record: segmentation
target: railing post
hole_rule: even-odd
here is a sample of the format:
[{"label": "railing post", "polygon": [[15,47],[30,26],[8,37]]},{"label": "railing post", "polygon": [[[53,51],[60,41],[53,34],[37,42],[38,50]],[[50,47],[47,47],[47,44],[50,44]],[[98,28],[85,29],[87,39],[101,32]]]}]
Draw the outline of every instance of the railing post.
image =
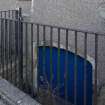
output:
[{"label": "railing post", "polygon": [[18,21],[17,21],[19,18],[19,11],[17,9],[15,12],[15,20],[16,18],[15,25],[15,41],[16,53],[18,52]]},{"label": "railing post", "polygon": [[18,48],[19,52],[19,86],[22,90],[23,86],[23,30],[22,17],[22,8],[19,8],[19,50]]},{"label": "railing post", "polygon": [[14,47],[15,45],[15,79],[14,82],[15,80],[15,85],[17,85],[17,66],[18,52],[18,44],[19,40],[18,27],[18,21],[17,21],[19,18],[19,10],[15,10],[15,21],[16,19],[15,24],[15,40],[14,38],[15,42],[14,45],[15,43]]},{"label": "railing post", "polygon": [[98,34],[95,34],[95,66],[94,79],[94,98],[93,102],[94,100],[93,105],[97,105],[98,100],[97,97],[97,82],[98,76],[97,78],[98,72]]}]

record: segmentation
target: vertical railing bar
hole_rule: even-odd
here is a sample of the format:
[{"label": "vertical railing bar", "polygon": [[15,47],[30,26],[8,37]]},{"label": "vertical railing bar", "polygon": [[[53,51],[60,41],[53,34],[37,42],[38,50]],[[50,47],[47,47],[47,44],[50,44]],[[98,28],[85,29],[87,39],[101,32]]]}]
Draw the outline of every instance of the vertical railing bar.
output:
[{"label": "vertical railing bar", "polygon": [[34,70],[33,65],[33,24],[31,24],[31,78],[32,86],[31,91],[31,95],[34,96],[34,92],[33,89],[34,91],[33,86],[33,68]]},{"label": "vertical railing bar", "polygon": [[46,28],[47,27],[43,26],[43,74],[45,81],[46,82],[47,82],[46,75],[45,67],[46,59]]},{"label": "vertical railing bar", "polygon": [[14,69],[14,21],[12,19],[11,24],[11,42],[12,40],[11,45],[11,62],[12,66],[11,64],[12,68],[12,83],[14,83],[14,76],[15,78],[14,74],[15,76],[14,72],[15,74]]},{"label": "vertical railing bar", "polygon": [[15,68],[16,70],[15,65],[15,21],[12,21],[12,67],[13,69],[12,74],[13,78],[12,76],[13,83],[15,86],[15,82],[16,78],[15,80],[16,77],[15,70],[16,72]]},{"label": "vertical railing bar", "polygon": [[6,72],[5,70],[6,74],[5,72],[6,76],[7,81],[8,79],[8,50],[7,37],[8,39],[7,30],[8,32],[7,27],[7,19],[5,19],[5,64],[6,68],[5,66],[6,70],[5,68]]},{"label": "vertical railing bar", "polygon": [[77,105],[77,31],[75,31],[75,52],[74,65],[74,105]]},{"label": "vertical railing bar", "polygon": [[17,22],[18,26],[18,46],[17,50],[18,48],[17,52],[18,50],[17,57],[17,61],[18,59],[17,66],[18,70],[17,73],[18,71],[17,76],[17,82],[18,88],[20,86],[19,79],[20,81],[19,77],[20,78],[19,74],[20,64],[19,66],[20,58],[20,34],[19,36],[20,32],[20,28],[19,30],[20,26],[19,18]]},{"label": "vertical railing bar", "polygon": [[20,36],[21,42],[21,54],[20,52],[21,56],[21,81],[22,79],[21,86],[22,84],[21,88],[23,89],[23,23],[21,21],[21,38]]},{"label": "vertical railing bar", "polygon": [[[18,22],[16,21],[14,22],[15,24],[14,33],[15,31],[14,40],[14,63],[15,75],[14,80],[16,87],[17,85],[17,63],[18,49]],[[15,14],[15,19],[18,19],[18,11],[16,9]]]},{"label": "vertical railing bar", "polygon": [[2,20],[4,17],[4,12],[2,10],[1,15],[2,13]]},{"label": "vertical railing bar", "polygon": [[20,41],[19,48],[20,46],[19,53],[19,85],[22,90],[23,86],[23,28],[22,15],[22,10],[23,9],[19,8],[19,41],[20,39],[19,43]]},{"label": "vertical railing bar", "polygon": [[52,52],[53,40],[53,27],[50,27],[50,83],[51,87],[50,85],[50,91],[52,91],[52,86],[53,74],[53,66],[52,68],[53,64],[52,61],[53,63],[52,59],[53,57]]},{"label": "vertical railing bar", "polygon": [[[9,67],[8,72],[8,79],[11,80],[10,73],[11,69],[10,71],[10,20],[8,20],[8,69]],[[8,18],[10,18],[10,9],[8,12]]]},{"label": "vertical railing bar", "polygon": [[6,15],[7,11],[4,11],[4,17],[6,20]]},{"label": "vertical railing bar", "polygon": [[5,36],[4,30],[5,32],[4,27],[4,20],[3,18],[3,22],[2,31],[3,29],[2,35],[3,33],[2,43],[3,47],[2,45],[2,56],[3,60],[2,58],[3,65],[2,63],[3,67],[2,65],[3,69],[2,67],[3,73],[3,78],[5,78],[4,73],[5,72],[4,67],[4,41],[5,43],[4,38],[4,34]]},{"label": "vertical railing bar", "polygon": [[28,91],[28,82],[29,84],[28,77],[28,69],[27,68],[28,64],[27,59],[28,61],[28,25],[29,24],[25,23],[25,29],[26,41],[26,63],[25,61],[26,65],[26,91]]},{"label": "vertical railing bar", "polygon": [[94,105],[97,105],[97,75],[98,61],[98,36],[99,35],[95,34],[95,66],[94,79]]},{"label": "vertical railing bar", "polygon": [[[3,78],[3,63],[2,65],[3,59],[2,61],[3,57],[3,44],[2,43],[3,39],[2,41],[3,37],[3,19],[1,19],[1,73]],[[2,17],[2,13],[1,11],[1,15]]]},{"label": "vertical railing bar", "polygon": [[10,71],[11,71],[10,68],[11,70],[10,65],[10,45],[11,47],[10,42],[10,20],[8,20],[8,68],[9,68],[8,72],[9,70],[8,75],[8,79],[11,80],[10,75],[11,74]]},{"label": "vertical railing bar", "polygon": [[[16,31],[15,40],[16,41],[15,44],[16,48],[16,52],[18,52],[18,27],[19,29],[18,25],[18,21],[15,21],[15,26],[16,30],[14,31]],[[19,19],[19,15],[18,17],[19,13],[18,12],[20,11],[16,10],[15,13],[15,19],[18,20]],[[17,55],[18,57],[18,54]]]},{"label": "vertical railing bar", "polygon": [[[38,63],[39,61],[39,25],[37,23],[37,75],[40,75],[38,74],[39,70],[38,72],[39,65]],[[39,87],[37,87],[37,94],[39,95]],[[37,76],[37,79],[38,81],[39,80],[39,76]],[[38,86],[39,86],[38,82],[39,83],[37,80],[37,85]]]},{"label": "vertical railing bar", "polygon": [[7,62],[7,80],[9,80],[9,20],[7,20],[7,58],[6,56]]},{"label": "vertical railing bar", "polygon": [[23,38],[22,29],[22,25],[23,25],[21,21],[19,21],[19,25],[20,29],[19,28],[19,33],[20,47],[20,51],[19,55],[20,53],[19,58],[19,70],[20,68],[19,73],[20,77],[19,75],[20,83],[20,87],[22,90],[23,86]]},{"label": "vertical railing bar", "polygon": [[87,103],[87,99],[86,101],[87,97],[87,93],[86,92],[87,88],[86,90],[87,86],[87,81],[86,80],[87,76],[86,78],[87,73],[86,75],[87,71],[87,33],[85,33],[84,40],[84,59],[85,57],[84,62],[84,105],[88,104]]},{"label": "vertical railing bar", "polygon": [[10,9],[8,12],[8,18],[10,18]]},{"label": "vertical railing bar", "polygon": [[12,27],[13,29],[12,24],[12,20],[10,20],[10,65],[11,77],[11,82],[14,82],[12,81],[13,77],[13,73],[11,72],[13,72],[12,65],[12,40],[13,42],[12,37]]},{"label": "vertical railing bar", "polygon": [[[1,68],[0,73],[1,71],[1,77],[2,75],[2,19],[1,20],[1,25],[0,23],[1,28],[0,26],[1,32],[0,31],[1,36],[1,40],[0,41],[1,41],[0,45],[1,43],[0,52],[0,70]],[[0,13],[0,17],[2,18],[2,11]]]},{"label": "vertical railing bar", "polygon": [[68,95],[68,89],[67,91],[68,87],[67,83],[68,79],[68,30],[66,30],[66,49],[65,62],[65,72],[64,76],[65,82],[65,105],[67,104],[68,97],[67,93]]},{"label": "vertical railing bar", "polygon": [[59,95],[60,82],[60,33],[61,29],[59,27],[58,30],[58,51],[57,64],[57,81],[58,87],[57,85],[58,93],[57,94]]},{"label": "vertical railing bar", "polygon": [[[12,47],[12,50],[11,48],[12,51],[10,52],[12,52],[11,56],[12,55],[11,57],[12,59],[11,63],[12,62],[12,82],[14,83],[14,79],[15,75],[14,77],[15,74],[14,75],[13,73],[16,73],[14,71],[15,68],[13,68],[13,64],[14,66],[13,61],[14,56],[13,53],[13,52],[14,48],[13,50],[14,42],[14,29],[13,24],[14,26],[14,21],[12,21],[12,39],[11,37],[12,41],[12,45],[11,43]],[[14,19],[14,12],[15,11],[11,10],[11,19]]]},{"label": "vertical railing bar", "polygon": [[3,62],[4,68],[4,78],[6,78],[6,63],[5,65],[6,57],[5,58],[6,52],[5,51],[6,47],[5,49],[6,45],[5,47],[6,41],[5,43],[6,36],[5,23],[6,19],[5,16],[6,12],[4,12],[4,28],[3,26],[4,34],[4,40],[3,38],[4,43],[3,46],[4,44],[3,51],[3,57],[4,55],[3,60],[4,64]]},{"label": "vertical railing bar", "polygon": [[2,18],[2,10],[0,13],[0,17]]},{"label": "vertical railing bar", "polygon": [[[1,55],[1,74],[3,77],[3,67],[2,63],[3,55],[2,57],[3,51],[2,53],[3,49],[2,51],[3,47],[2,43],[3,35],[3,22],[1,18],[1,28],[0,26],[1,30],[1,53],[0,51]],[[1,14],[1,16],[2,16],[2,15]]]},{"label": "vertical railing bar", "polygon": [[12,11],[12,19],[14,19],[14,11],[12,9],[11,13]]},{"label": "vertical railing bar", "polygon": [[11,60],[11,20],[7,20],[9,21],[9,34],[8,32],[9,36],[8,34],[9,38],[9,46],[8,44],[9,48],[9,65],[8,63],[9,69],[9,75],[8,75],[10,78],[10,82],[12,80],[12,76],[10,75],[12,75],[12,71]]}]

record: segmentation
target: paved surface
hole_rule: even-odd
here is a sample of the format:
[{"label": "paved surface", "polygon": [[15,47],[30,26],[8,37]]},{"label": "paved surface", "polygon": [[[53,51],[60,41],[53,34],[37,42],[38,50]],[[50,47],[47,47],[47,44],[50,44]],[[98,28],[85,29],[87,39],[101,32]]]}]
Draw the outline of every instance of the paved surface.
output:
[{"label": "paved surface", "polygon": [[41,105],[39,103],[26,94],[21,91],[17,88],[13,86],[13,85],[9,83],[5,80],[4,79],[0,79],[0,105]]},{"label": "paved surface", "polygon": [[0,105],[5,105],[7,104],[4,104],[3,100],[1,99],[0,99]]},{"label": "paved surface", "polygon": [[[11,85],[11,84],[6,81],[7,80],[0,79],[0,105],[41,105],[34,100],[30,98],[31,97],[27,95]],[[105,101],[105,85],[103,85],[103,87],[101,89],[98,99],[98,105],[104,105]],[[61,103],[59,104],[57,103],[57,105],[60,105],[61,105]],[[56,105],[56,104],[53,104],[55,105]]]}]

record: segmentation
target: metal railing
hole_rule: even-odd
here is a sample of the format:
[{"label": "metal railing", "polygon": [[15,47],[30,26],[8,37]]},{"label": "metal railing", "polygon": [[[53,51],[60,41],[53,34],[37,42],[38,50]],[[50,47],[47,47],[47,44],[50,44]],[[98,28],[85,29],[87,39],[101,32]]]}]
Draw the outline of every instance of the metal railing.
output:
[{"label": "metal railing", "polygon": [[[77,88],[78,88],[77,84],[78,74],[78,56],[84,58],[84,77],[82,78],[84,82],[83,89],[83,96],[84,96],[82,100],[83,105],[91,105],[87,101],[87,59],[88,61],[91,55],[91,57],[93,61],[94,71],[92,71],[93,75],[92,74],[93,80],[92,78],[93,88],[93,94],[92,99],[93,105],[97,105],[98,93],[98,78],[104,79],[97,75],[102,71],[104,71],[104,58],[103,54],[105,49],[102,43],[103,42],[104,44],[105,40],[105,38],[104,34],[80,30],[73,29],[62,27],[55,26],[36,23],[27,22],[23,21],[22,16],[21,9],[17,10],[1,11],[0,13],[1,17],[0,18],[0,75],[24,91],[30,94],[31,96],[36,98],[40,103],[50,105],[59,105],[53,100],[55,99],[56,101],[59,97],[60,80],[61,60],[61,49],[65,49],[64,70],[64,98],[59,98],[62,100],[64,99],[64,103],[65,105],[70,104],[66,101],[69,99],[67,85],[68,87],[68,82],[67,82],[71,75],[69,75],[69,51],[70,51],[75,54],[74,55],[74,84],[73,82],[74,93],[73,91],[74,96],[72,102],[72,104],[77,105],[79,105],[77,100],[79,99],[77,97],[78,93]],[[40,87],[38,82],[39,78],[39,69],[40,71],[39,58],[40,46],[44,46],[42,48],[43,55],[42,58],[43,79],[47,80],[46,81],[45,86]],[[58,91],[57,91],[56,95],[55,95],[53,87],[53,80],[54,76],[53,72],[54,68],[53,55],[53,47],[58,49],[57,50],[57,58],[55,58],[55,62],[57,60],[56,74],[57,76],[56,83],[57,81],[57,87]],[[49,67],[50,75],[50,80],[48,80],[48,78],[46,70],[46,52],[47,46],[49,47],[50,51],[50,63]]]}]

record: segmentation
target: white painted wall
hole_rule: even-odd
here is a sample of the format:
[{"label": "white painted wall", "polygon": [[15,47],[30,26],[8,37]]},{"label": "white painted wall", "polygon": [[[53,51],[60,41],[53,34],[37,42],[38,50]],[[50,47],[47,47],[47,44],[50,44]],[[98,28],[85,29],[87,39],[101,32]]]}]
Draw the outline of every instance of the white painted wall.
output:
[{"label": "white painted wall", "polygon": [[23,13],[30,14],[31,2],[32,1],[26,1],[12,0],[0,0],[0,10],[4,10],[15,9],[19,7],[22,7],[23,11]]},{"label": "white painted wall", "polygon": [[0,0],[0,10],[13,9],[14,9],[16,5],[14,4],[16,4],[16,0]]},{"label": "white painted wall", "polygon": [[28,14],[29,14],[30,17],[30,10],[32,11],[33,9],[32,16],[32,20],[35,20],[33,21],[47,24],[52,24],[61,26],[65,26],[68,27],[81,29],[88,30],[103,32],[105,31],[105,27],[104,23],[99,16],[97,10],[99,4],[105,0],[32,0],[33,4],[31,7],[31,1],[27,1],[9,0],[0,0],[0,10],[11,9],[13,9],[17,7],[22,7],[23,9],[23,13]]},{"label": "white painted wall", "polygon": [[33,20],[37,22],[51,24],[57,25],[70,27],[89,30],[103,32],[105,29],[105,27],[102,21],[98,15],[97,10],[98,5],[104,0],[33,0],[33,4],[32,8],[33,12]]}]

